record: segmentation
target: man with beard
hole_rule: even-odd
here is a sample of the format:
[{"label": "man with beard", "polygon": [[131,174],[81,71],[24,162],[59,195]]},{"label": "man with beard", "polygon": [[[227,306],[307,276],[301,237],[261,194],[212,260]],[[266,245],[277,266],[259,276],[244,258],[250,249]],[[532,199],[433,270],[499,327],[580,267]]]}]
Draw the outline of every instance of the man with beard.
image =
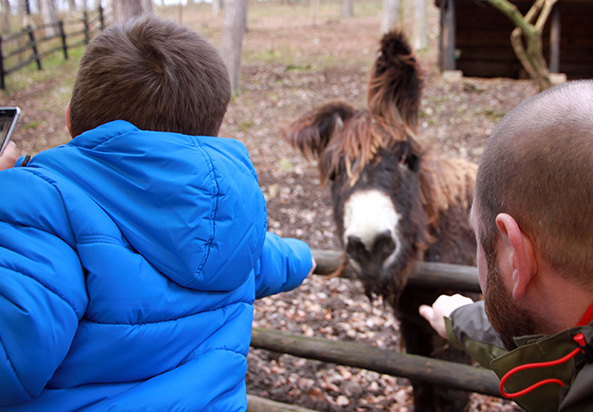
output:
[{"label": "man with beard", "polygon": [[440,334],[467,351],[484,366],[494,370],[501,379],[501,393],[527,410],[542,411],[576,411],[593,410],[593,321],[593,185],[593,81],[577,81],[558,86],[529,99],[510,111],[501,121],[486,144],[478,171],[475,194],[470,220],[476,234],[479,278],[485,299],[477,304],[460,295],[439,297],[432,306],[421,306],[420,312]]}]

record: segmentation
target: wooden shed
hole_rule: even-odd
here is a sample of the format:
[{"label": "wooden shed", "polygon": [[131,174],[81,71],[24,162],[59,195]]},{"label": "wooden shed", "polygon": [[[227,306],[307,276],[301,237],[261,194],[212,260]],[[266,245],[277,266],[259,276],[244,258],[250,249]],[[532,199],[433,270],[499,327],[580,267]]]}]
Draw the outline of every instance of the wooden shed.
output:
[{"label": "wooden shed", "polygon": [[[461,70],[465,76],[476,77],[498,77],[523,78],[528,77],[515,54],[510,41],[511,32],[515,27],[508,17],[483,0],[437,0],[441,15],[440,46],[440,70]],[[593,0],[559,0],[547,21],[543,36],[544,55],[552,73],[563,73],[570,79],[593,78]],[[534,1],[512,0],[524,16]]]}]

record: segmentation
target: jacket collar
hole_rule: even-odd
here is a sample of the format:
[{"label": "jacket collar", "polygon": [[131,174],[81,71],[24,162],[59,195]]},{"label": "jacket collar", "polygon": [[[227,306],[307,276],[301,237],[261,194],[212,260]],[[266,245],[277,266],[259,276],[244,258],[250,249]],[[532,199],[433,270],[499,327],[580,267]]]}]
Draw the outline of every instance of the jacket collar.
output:
[{"label": "jacket collar", "polygon": [[[547,378],[559,379],[565,386],[561,386],[553,383],[544,385],[513,400],[527,411],[558,411],[565,398],[569,399],[569,394],[575,377],[583,367],[593,359],[588,359],[586,355],[579,353],[575,357],[552,366],[528,368],[518,372],[509,378],[505,384],[506,393],[516,393]],[[545,335],[527,336],[515,339],[518,347],[514,350],[493,360],[489,366],[501,379],[510,371],[520,365],[534,364],[553,361],[560,359],[579,347],[573,338],[579,333],[583,333],[585,340],[588,344],[593,343],[593,325],[572,328],[551,336]]]}]

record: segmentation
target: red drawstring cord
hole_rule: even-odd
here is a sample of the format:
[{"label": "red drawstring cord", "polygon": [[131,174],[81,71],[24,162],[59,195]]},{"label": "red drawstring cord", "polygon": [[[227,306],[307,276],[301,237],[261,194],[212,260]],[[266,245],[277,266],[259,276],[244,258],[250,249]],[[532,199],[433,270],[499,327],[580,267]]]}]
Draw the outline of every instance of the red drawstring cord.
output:
[{"label": "red drawstring cord", "polygon": [[536,383],[520,391],[513,393],[509,393],[505,392],[504,387],[505,382],[514,374],[523,370],[543,367],[554,366],[566,362],[574,357],[580,352],[584,352],[584,348],[586,345],[586,341],[583,333],[579,333],[573,337],[579,346],[571,352],[563,357],[554,361],[527,364],[516,367],[512,369],[504,375],[499,384],[499,391],[505,398],[512,399],[522,396],[542,386],[551,383],[555,383],[565,387],[564,381],[554,378],[546,379]]}]

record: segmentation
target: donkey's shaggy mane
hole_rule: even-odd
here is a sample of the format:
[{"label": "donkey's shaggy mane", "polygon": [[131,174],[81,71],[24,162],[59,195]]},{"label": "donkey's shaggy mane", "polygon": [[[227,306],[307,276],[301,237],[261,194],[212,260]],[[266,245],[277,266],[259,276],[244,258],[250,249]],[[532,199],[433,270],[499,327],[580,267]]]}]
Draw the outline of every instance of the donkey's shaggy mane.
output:
[{"label": "donkey's shaggy mane", "polygon": [[383,118],[374,115],[368,110],[357,110],[354,114],[343,126],[342,130],[332,138],[320,156],[319,162],[320,178],[322,184],[326,184],[329,179],[338,172],[341,164],[343,162],[351,187],[357,182],[363,170],[376,156],[380,149],[387,149],[392,145],[402,141],[409,144],[413,155],[420,156],[422,149],[412,130],[404,124],[387,124]]},{"label": "donkey's shaggy mane", "polygon": [[473,196],[473,190],[478,166],[464,159],[436,156],[427,151],[422,159],[420,169],[421,200],[426,214],[429,227],[436,231],[439,224],[439,217],[443,214],[453,205],[461,206],[465,210],[469,209]]},{"label": "donkey's shaggy mane", "polygon": [[404,124],[387,124],[382,118],[375,116],[368,110],[356,110],[353,115],[342,127],[341,131],[335,133],[325,148],[320,151],[319,161],[320,181],[325,185],[338,171],[343,161],[350,187],[355,185],[364,169],[369,163],[380,160],[376,156],[381,149],[387,149],[400,142],[406,142],[411,148],[407,155],[414,155],[420,159],[420,177],[421,201],[427,217],[427,222],[431,231],[435,231],[439,223],[439,217],[448,210],[451,205],[460,205],[465,211],[470,207],[477,169],[476,165],[466,160],[435,155],[430,148],[425,148],[411,129]]}]

